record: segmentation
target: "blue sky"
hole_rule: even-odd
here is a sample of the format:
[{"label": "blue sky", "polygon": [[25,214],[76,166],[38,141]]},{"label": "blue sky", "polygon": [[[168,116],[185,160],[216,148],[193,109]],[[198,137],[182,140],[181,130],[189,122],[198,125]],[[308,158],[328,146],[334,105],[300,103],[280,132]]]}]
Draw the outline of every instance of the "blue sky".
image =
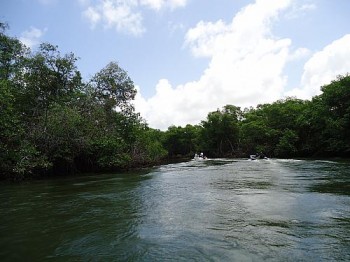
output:
[{"label": "blue sky", "polygon": [[17,37],[34,50],[40,42],[48,42],[57,45],[62,53],[72,52],[79,57],[78,66],[86,81],[111,61],[117,61],[129,74],[139,91],[134,105],[151,127],[165,129],[171,125],[196,124],[205,119],[207,113],[228,104],[244,107],[255,106],[260,103],[269,103],[288,96],[296,96],[307,100],[320,93],[320,86],[328,83],[338,75],[350,72],[350,1],[344,0],[219,0],[215,1],[211,0],[0,0],[0,20],[8,23],[10,27],[9,34]]}]

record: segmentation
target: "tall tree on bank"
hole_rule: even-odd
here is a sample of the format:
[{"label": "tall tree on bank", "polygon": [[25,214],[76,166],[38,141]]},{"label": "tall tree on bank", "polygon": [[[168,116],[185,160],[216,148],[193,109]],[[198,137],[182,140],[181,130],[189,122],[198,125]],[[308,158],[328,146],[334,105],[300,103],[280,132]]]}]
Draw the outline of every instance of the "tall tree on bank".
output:
[{"label": "tall tree on bank", "polygon": [[136,92],[133,81],[131,80],[126,71],[119,66],[116,62],[111,62],[97,73],[93,77],[88,83],[87,87],[90,91],[93,102],[100,112],[100,117],[97,121],[100,127],[95,138],[91,137],[91,153],[89,157],[93,157],[101,169],[112,169],[121,166],[129,166],[132,160],[131,151],[132,153],[131,144],[136,140],[136,130],[139,126],[141,122],[140,117],[134,111],[134,107],[130,102],[134,99]]},{"label": "tall tree on bank", "polygon": [[133,81],[131,80],[126,71],[121,68],[116,62],[111,62],[93,77],[90,83],[94,90],[94,95],[98,101],[100,103],[105,107],[106,112],[110,113],[116,106],[126,113],[133,110],[129,102],[135,98],[136,92]]},{"label": "tall tree on bank", "polygon": [[25,127],[22,121],[23,119],[22,113],[18,108],[19,103],[18,94],[22,83],[16,80],[16,76],[22,71],[24,58],[28,55],[29,51],[22,43],[15,38],[7,36],[5,32],[8,27],[7,23],[0,23],[0,177],[4,177],[13,174],[22,174],[36,165],[37,161],[30,157],[37,153],[33,147],[25,138]]},{"label": "tall tree on bank", "polygon": [[322,93],[318,96],[314,97],[303,114],[303,120],[301,123],[308,139],[304,142],[308,150],[308,155],[323,156],[350,156],[350,139],[348,133],[350,129],[350,77],[348,73],[346,75],[337,77],[337,79],[326,85],[321,88]]},{"label": "tall tree on bank", "polygon": [[332,81],[329,85],[321,87],[322,92],[321,99],[330,116],[326,122],[327,126],[325,131],[326,139],[325,139],[327,148],[325,149],[328,151],[335,152],[335,154],[344,155],[350,156],[350,138],[349,134],[350,126],[350,75],[348,74],[342,76],[338,76],[336,80]]},{"label": "tall tree on bank", "polygon": [[242,115],[240,108],[232,105],[227,105],[221,110],[219,110],[209,113],[206,121],[202,121],[201,142],[201,146],[208,156],[233,156],[237,155],[237,151],[239,147],[239,121]]}]

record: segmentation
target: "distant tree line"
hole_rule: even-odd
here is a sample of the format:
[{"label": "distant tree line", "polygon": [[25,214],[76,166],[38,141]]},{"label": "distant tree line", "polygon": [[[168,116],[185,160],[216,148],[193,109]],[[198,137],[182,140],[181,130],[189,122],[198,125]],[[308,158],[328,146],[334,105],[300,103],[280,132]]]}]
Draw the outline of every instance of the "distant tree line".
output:
[{"label": "distant tree line", "polygon": [[77,58],[73,53],[61,54],[57,46],[43,42],[35,53],[17,39],[6,35],[7,24],[0,22],[0,178],[19,180],[35,176],[83,172],[112,171],[156,164],[176,158],[190,158],[197,152],[203,152],[210,157],[245,157],[251,153],[260,152],[272,157],[350,156],[350,75],[340,76],[330,84],[322,87],[322,94],[309,101],[291,98],[243,110],[233,105],[226,105],[220,110],[212,112],[198,125],[188,125],[184,127],[170,126],[166,132],[150,128],[134,109],[132,101],[137,93],[133,83],[126,71],[115,62],[111,62],[87,81],[83,80],[76,64]]},{"label": "distant tree line", "polygon": [[206,120],[202,121],[200,125],[181,127],[170,127],[165,133],[165,147],[170,155],[191,155],[202,150],[209,157],[246,157],[250,154],[261,153],[271,157],[287,158],[304,157],[350,157],[350,75],[343,76],[339,76],[328,85],[321,87],[322,94],[314,97],[311,101],[307,101],[294,98],[288,98],[269,104],[263,104],[256,107],[242,110],[238,107],[231,105],[225,105],[223,109],[209,113]]}]

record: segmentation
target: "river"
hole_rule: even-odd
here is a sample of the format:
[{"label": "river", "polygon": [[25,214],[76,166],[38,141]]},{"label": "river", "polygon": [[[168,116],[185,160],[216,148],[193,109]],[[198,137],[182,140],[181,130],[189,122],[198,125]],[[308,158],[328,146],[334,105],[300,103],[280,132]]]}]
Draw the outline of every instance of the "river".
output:
[{"label": "river", "polygon": [[243,159],[218,159],[202,161],[193,161],[166,165],[136,172],[117,174],[90,175],[25,182],[21,184],[0,183],[0,261],[40,261],[44,260],[61,261],[350,261],[350,163],[312,160],[280,160],[276,159],[251,161]]}]

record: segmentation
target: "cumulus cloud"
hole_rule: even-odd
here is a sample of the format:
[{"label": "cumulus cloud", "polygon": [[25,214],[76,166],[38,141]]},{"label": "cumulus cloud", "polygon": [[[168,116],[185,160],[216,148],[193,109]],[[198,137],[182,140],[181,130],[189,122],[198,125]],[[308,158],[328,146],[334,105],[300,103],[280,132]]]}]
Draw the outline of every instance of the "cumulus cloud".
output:
[{"label": "cumulus cloud", "polygon": [[32,48],[39,44],[40,43],[40,39],[46,31],[47,29],[42,30],[32,26],[27,30],[22,33],[20,38],[19,39],[22,43],[26,45],[27,47]]},{"label": "cumulus cloud", "polygon": [[350,71],[350,33],[335,41],[328,45],[322,50],[313,54],[311,58],[306,62],[304,66],[304,70],[301,81],[300,88],[296,88],[288,92],[287,91],[287,95],[296,96],[305,99],[309,99],[313,96],[320,94],[320,87],[329,83],[336,78],[337,75],[344,75]]},{"label": "cumulus cloud", "polygon": [[108,28],[115,28],[119,32],[123,32],[135,36],[141,36],[146,30],[143,24],[142,6],[158,11],[163,8],[168,8],[173,9],[185,6],[188,0],[127,0],[129,1],[121,0],[99,0],[94,6],[85,0],[80,0],[81,4],[86,6],[86,8],[83,12],[83,16],[90,22],[92,28],[95,28],[97,24],[101,23]]},{"label": "cumulus cloud", "polygon": [[280,1],[262,1],[258,0],[253,4],[249,5],[236,14],[231,23],[226,23],[220,20],[216,22],[208,22],[200,21],[195,27],[188,30],[185,39],[185,44],[195,57],[208,57],[210,61],[206,69],[198,80],[174,87],[165,79],[160,80],[156,88],[156,95],[146,100],[139,95],[136,99],[135,104],[136,108],[152,127],[165,129],[171,125],[197,124],[200,120],[204,120],[208,112],[215,110],[227,104],[232,104],[243,107],[252,106],[259,103],[272,102],[281,97],[286,83],[286,78],[283,74],[284,67],[291,55],[290,51],[291,39],[279,39],[272,35],[271,31],[272,21],[277,18],[278,14],[290,5],[290,1],[286,0]]},{"label": "cumulus cloud", "polygon": [[132,0],[128,1],[116,0],[101,0],[97,5],[93,6],[88,6],[86,10],[83,12],[83,16],[89,20],[93,29],[99,22],[103,23],[105,27],[110,28],[115,28],[119,32],[124,32],[136,36],[142,35],[146,31],[142,23],[143,18],[140,12],[136,11],[135,8],[138,4],[138,2]]}]

